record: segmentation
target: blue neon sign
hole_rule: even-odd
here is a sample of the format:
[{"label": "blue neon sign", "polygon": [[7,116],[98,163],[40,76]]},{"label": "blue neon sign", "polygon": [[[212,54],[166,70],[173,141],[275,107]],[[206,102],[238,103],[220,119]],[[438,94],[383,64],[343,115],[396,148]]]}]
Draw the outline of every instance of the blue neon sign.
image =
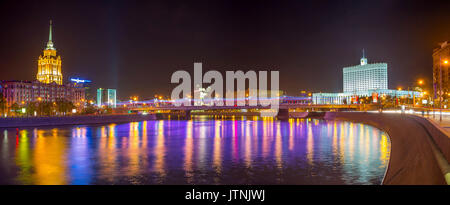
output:
[{"label": "blue neon sign", "polygon": [[89,83],[92,81],[83,79],[76,78],[72,78],[70,79],[72,82],[81,83]]}]

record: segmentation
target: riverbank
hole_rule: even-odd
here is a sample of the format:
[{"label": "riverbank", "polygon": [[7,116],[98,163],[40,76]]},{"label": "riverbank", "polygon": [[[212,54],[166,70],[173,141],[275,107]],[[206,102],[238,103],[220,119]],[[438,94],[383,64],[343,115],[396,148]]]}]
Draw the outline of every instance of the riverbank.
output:
[{"label": "riverbank", "polygon": [[[340,120],[351,121],[371,125],[384,131],[389,135],[391,143],[391,149],[389,165],[384,178],[383,183],[388,185],[409,184],[419,184],[446,185],[450,180],[450,170],[448,163],[450,156],[450,139],[443,129],[428,119],[418,116],[403,114],[374,113],[358,112],[340,112],[304,113],[300,112],[298,113],[290,113],[291,117],[311,117],[315,116],[329,120]],[[99,115],[77,116],[51,117],[8,118],[0,118],[0,127],[5,128],[69,125],[84,124],[115,123],[123,123],[158,119],[158,115],[152,115],[127,114],[125,115]],[[448,178],[446,183],[445,175]]]},{"label": "riverbank", "polygon": [[444,176],[448,171],[448,162],[450,158],[450,138],[437,127],[428,120],[418,116],[403,114],[394,114],[355,112],[327,112],[324,117],[326,119],[344,120],[367,124],[374,126],[384,131],[390,136],[391,146],[391,151],[389,165],[383,184],[390,185],[443,185],[447,184]]},{"label": "riverbank", "polygon": [[23,127],[46,126],[73,125],[82,124],[88,124],[111,123],[122,123],[139,121],[150,120],[155,120],[156,116],[151,114],[147,115],[133,114],[126,114],[124,115],[85,115],[75,116],[35,117],[28,117],[6,118],[0,118],[0,128],[10,128]]}]

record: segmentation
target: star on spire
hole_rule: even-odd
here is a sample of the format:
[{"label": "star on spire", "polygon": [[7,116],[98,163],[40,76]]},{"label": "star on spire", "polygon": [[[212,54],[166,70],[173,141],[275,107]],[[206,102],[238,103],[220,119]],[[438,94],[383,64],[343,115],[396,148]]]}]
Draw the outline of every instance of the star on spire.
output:
[{"label": "star on spire", "polygon": [[53,48],[52,35],[52,20],[50,20],[49,35],[49,39],[47,44],[47,48],[45,49],[55,50],[54,46]]}]

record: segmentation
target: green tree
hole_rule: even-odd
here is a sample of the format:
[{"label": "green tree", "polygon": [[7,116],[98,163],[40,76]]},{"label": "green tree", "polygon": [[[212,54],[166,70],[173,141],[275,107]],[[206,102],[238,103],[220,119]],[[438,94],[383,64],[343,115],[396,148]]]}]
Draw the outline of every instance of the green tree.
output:
[{"label": "green tree", "polygon": [[19,105],[17,103],[13,103],[10,107],[10,110],[15,114],[13,115],[18,115],[20,112],[21,111]]},{"label": "green tree", "polygon": [[52,114],[53,108],[53,103],[49,102],[41,102],[40,104],[39,102],[38,109],[37,108],[39,115],[43,115],[50,116]]},{"label": "green tree", "polygon": [[88,103],[87,105],[82,111],[83,114],[93,114],[97,112],[97,110],[92,104]]},{"label": "green tree", "polygon": [[106,107],[102,108],[101,112],[104,114],[112,114],[113,111],[111,107],[109,106],[104,106]]},{"label": "green tree", "polygon": [[30,102],[32,103],[28,103],[26,106],[26,111],[27,115],[32,116],[33,116],[35,111],[37,112],[37,108],[36,103]]},{"label": "green tree", "polygon": [[7,104],[6,100],[3,95],[3,93],[0,93],[0,113],[3,115],[4,114],[6,110],[6,106]]},{"label": "green tree", "polygon": [[65,99],[57,99],[56,102],[56,108],[57,112],[64,114],[69,113],[75,108],[74,104],[72,102]]}]

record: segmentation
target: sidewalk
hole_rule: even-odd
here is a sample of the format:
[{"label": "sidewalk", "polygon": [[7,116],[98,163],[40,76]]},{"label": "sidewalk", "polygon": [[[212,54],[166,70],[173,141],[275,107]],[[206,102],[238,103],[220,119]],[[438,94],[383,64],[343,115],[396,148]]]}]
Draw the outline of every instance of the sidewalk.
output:
[{"label": "sidewalk", "polygon": [[[442,115],[442,121],[440,121],[440,113],[441,112],[437,111],[433,114],[433,112],[429,112],[429,114],[425,113],[423,117],[425,117],[429,119],[440,126],[448,133],[446,133],[449,137],[450,135],[450,116],[449,112],[443,112]],[[421,114],[417,114],[415,115],[422,116]]]}]

